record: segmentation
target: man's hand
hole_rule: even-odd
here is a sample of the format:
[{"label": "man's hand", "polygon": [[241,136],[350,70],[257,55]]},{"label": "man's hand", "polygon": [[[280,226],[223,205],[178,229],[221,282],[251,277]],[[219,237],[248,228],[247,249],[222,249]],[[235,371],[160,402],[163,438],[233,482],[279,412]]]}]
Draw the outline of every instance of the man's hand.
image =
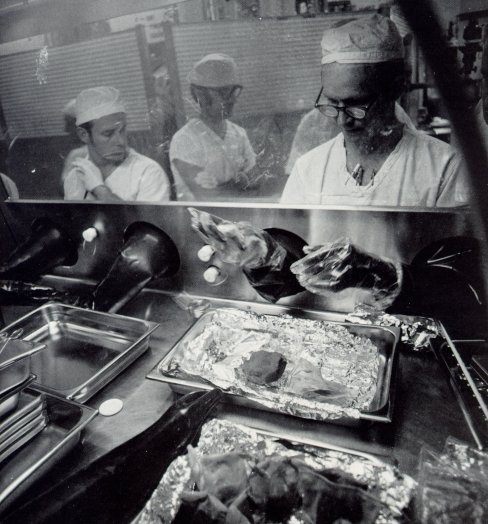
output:
[{"label": "man's hand", "polygon": [[369,254],[362,251],[346,240],[340,240],[334,243],[307,249],[308,255],[291,265],[290,269],[296,276],[300,284],[308,290],[316,294],[323,294],[329,292],[338,292],[348,288],[355,288],[370,289],[375,299],[379,301],[393,301],[399,291],[400,285],[401,272],[394,263]]},{"label": "man's hand", "polygon": [[100,170],[93,162],[88,159],[84,158],[80,158],[73,161],[72,166],[76,171],[80,179],[83,183],[87,191],[92,192],[95,188],[99,186],[104,185],[104,181],[103,176]]},{"label": "man's hand", "polygon": [[223,262],[237,265],[246,269],[252,269],[264,266],[276,267],[282,262],[286,255],[285,250],[271,239],[265,232],[245,222],[231,222],[205,212],[199,211],[193,208],[189,208],[193,228],[207,244],[211,245]]},{"label": "man's hand", "polygon": [[216,178],[213,174],[204,170],[199,172],[198,172],[195,178],[195,183],[201,187],[205,189],[213,189],[217,187],[218,183]]}]

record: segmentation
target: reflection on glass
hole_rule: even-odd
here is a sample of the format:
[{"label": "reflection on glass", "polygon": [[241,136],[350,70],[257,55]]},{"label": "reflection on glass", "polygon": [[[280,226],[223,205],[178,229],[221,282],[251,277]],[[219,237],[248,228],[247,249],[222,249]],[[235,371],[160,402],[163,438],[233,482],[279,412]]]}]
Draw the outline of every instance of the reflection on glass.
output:
[{"label": "reflection on glass", "polygon": [[[456,160],[446,146],[430,148],[421,170],[426,176],[419,182],[421,154],[408,150],[408,157],[415,160],[396,171],[392,183],[385,174],[396,161],[388,151],[394,141],[389,134],[379,149],[370,136],[391,131],[401,146],[406,136],[419,141],[413,126],[437,141],[449,142],[450,128],[429,71],[411,33],[394,4],[358,0],[334,1],[185,0],[152,10],[151,2],[141,2],[151,10],[136,12],[139,7],[114,6],[109,14],[89,0],[81,0],[79,8],[63,6],[63,22],[54,31],[48,20],[56,15],[48,2],[34,25],[28,22],[39,13],[27,3],[22,7],[0,9],[3,39],[0,45],[0,171],[7,176],[2,194],[29,199],[62,199],[69,169],[86,151],[82,134],[69,123],[69,103],[84,89],[102,85],[118,88],[127,105],[127,142],[132,151],[156,161],[169,179],[168,190],[143,195],[128,191],[117,196],[127,201],[204,200],[239,202],[276,202],[351,205],[458,205],[467,198],[462,183],[456,183]],[[382,13],[394,20],[404,41],[406,65],[410,68],[406,89],[394,105],[385,85],[370,86],[364,93],[353,93],[353,100],[343,100],[345,93],[339,81],[347,78],[343,72],[326,73],[321,42],[323,31],[348,18],[363,19],[381,7]],[[446,58],[458,61],[474,104],[478,102],[481,82],[481,28],[487,20],[460,12],[452,2],[438,1],[452,56]],[[236,66],[231,81],[223,75],[201,86],[189,77],[195,64],[212,53],[231,57]],[[338,154],[346,157],[332,188],[328,185],[331,172],[324,160],[325,149],[299,164],[292,175],[297,158],[330,140],[340,143],[343,136],[346,142]],[[363,121],[364,136],[353,141],[343,106],[372,104]],[[338,116],[323,116],[313,105],[322,86],[320,103],[338,107]],[[398,180],[408,197],[387,198]],[[361,156],[361,150],[374,148],[376,154]],[[430,183],[430,193],[417,189]],[[444,186],[438,185],[441,172]],[[376,75],[371,66],[368,75]],[[370,193],[381,195],[370,199]],[[377,118],[383,110],[385,118]]]}]

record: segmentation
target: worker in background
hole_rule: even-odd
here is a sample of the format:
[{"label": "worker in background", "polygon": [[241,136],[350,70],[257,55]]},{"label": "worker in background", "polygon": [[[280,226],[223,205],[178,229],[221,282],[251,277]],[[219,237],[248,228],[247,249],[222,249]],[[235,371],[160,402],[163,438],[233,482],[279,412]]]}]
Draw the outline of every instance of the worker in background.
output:
[{"label": "worker in background", "polygon": [[283,192],[281,202],[291,204],[371,205],[394,206],[455,206],[467,204],[468,196],[462,173],[461,160],[447,144],[407,127],[396,118],[395,102],[403,92],[406,83],[403,42],[395,24],[385,17],[375,14],[346,22],[341,21],[325,31],[322,40],[322,87],[314,106],[329,119],[333,119],[342,131],[338,136],[307,153],[297,160]]},{"label": "worker in background", "polygon": [[180,180],[185,184],[198,200],[211,200],[222,194],[222,190],[231,191],[223,194],[232,195],[232,190],[237,197],[242,191],[252,185],[252,172],[256,162],[256,157],[245,130],[228,119],[232,116],[234,106],[243,88],[238,81],[235,61],[228,55],[218,53],[207,55],[194,65],[189,75],[190,88],[192,99],[199,113],[199,117],[190,119],[173,137],[170,147],[170,160],[177,188]]},{"label": "worker in background", "polygon": [[136,201],[150,201],[161,202],[170,200],[170,183],[166,174],[158,163],[127,146],[127,121],[126,110],[118,90],[112,87],[102,86],[83,90],[76,99],[75,107],[76,123],[78,135],[86,147],[86,154],[73,160],[64,180],[64,197],[69,200]]}]

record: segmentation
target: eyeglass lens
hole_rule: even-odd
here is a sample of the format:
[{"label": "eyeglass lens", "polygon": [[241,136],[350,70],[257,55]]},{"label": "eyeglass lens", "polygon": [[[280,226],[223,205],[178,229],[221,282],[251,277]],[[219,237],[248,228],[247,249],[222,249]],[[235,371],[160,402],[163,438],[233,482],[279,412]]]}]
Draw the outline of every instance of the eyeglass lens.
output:
[{"label": "eyeglass lens", "polygon": [[341,110],[347,115],[353,118],[358,119],[363,119],[366,115],[366,110],[362,108],[356,107],[339,107],[331,105],[323,105],[318,108],[327,116],[337,118]]}]

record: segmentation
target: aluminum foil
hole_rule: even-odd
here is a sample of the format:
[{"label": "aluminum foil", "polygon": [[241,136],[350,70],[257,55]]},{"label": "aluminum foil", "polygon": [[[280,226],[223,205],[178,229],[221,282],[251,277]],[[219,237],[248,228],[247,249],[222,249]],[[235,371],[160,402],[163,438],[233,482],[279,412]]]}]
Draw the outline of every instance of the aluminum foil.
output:
[{"label": "aluminum foil", "polygon": [[[211,313],[211,319],[197,335],[185,344],[166,367],[160,369],[164,374],[177,377],[186,376],[201,378],[230,393],[243,395],[265,407],[292,415],[319,420],[350,419],[360,419],[362,409],[367,411],[376,393],[380,362],[378,348],[366,337],[353,335],[347,328],[337,324],[315,320],[296,318],[286,315],[279,316],[258,314],[231,308],[222,308]],[[262,349],[278,352],[286,358],[287,365],[281,378],[270,384],[260,385],[248,381],[241,368],[243,363],[251,353]]]},{"label": "aluminum foil", "polygon": [[418,522],[433,523],[441,522],[447,524],[469,523],[480,524],[487,522],[488,514],[488,453],[476,449],[449,436],[441,455],[425,446],[421,449],[419,464],[417,505],[415,505]]},{"label": "aluminum foil", "polygon": [[389,326],[399,327],[401,331],[401,341],[408,347],[415,351],[430,350],[430,341],[440,336],[438,326],[435,320],[426,317],[404,316],[396,316],[378,310],[371,306],[364,304],[360,304],[355,307],[353,312],[346,316],[346,321],[355,323],[368,325]]},{"label": "aluminum foil", "polygon": [[[402,514],[407,507],[416,488],[416,483],[411,477],[402,474],[394,467],[371,460],[365,457],[311,446],[296,446],[292,449],[249,428],[228,421],[214,419],[204,424],[196,450],[202,455],[219,454],[239,451],[250,455],[259,460],[278,454],[282,457],[300,457],[310,468],[320,471],[327,469],[338,469],[350,475],[358,481],[368,486],[368,491],[383,503],[376,524],[392,524],[402,521]],[[191,489],[191,474],[187,454],[174,460],[163,476],[160,483],[133,524],[170,524],[174,519],[180,506],[180,496],[183,491]],[[292,516],[286,524],[296,524],[301,521]]]}]

